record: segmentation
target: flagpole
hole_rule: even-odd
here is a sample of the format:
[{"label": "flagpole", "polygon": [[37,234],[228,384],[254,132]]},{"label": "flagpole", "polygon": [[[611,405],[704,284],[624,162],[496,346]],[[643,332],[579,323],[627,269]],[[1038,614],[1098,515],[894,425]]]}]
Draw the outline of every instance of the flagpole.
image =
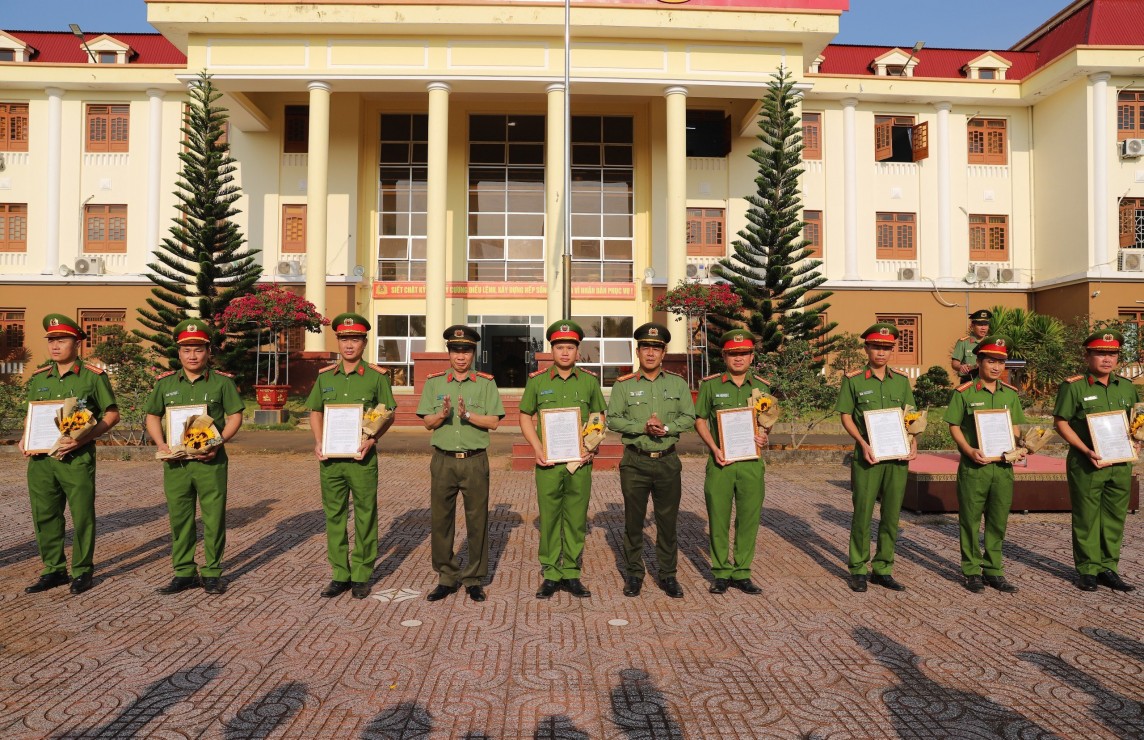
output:
[{"label": "flagpole", "polygon": [[571,0],[564,0],[564,105],[563,140],[564,155],[563,186],[563,220],[564,238],[562,260],[563,292],[562,318],[571,319],[571,264],[572,260],[571,237],[571,178],[570,173],[572,165],[570,123],[571,119],[570,96],[570,10]]}]

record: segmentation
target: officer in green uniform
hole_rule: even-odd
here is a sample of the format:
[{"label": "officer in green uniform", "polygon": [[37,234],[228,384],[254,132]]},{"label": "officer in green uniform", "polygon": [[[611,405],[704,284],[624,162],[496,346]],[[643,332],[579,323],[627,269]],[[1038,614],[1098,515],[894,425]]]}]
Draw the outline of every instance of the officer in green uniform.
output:
[{"label": "officer in green uniform", "polygon": [[[486,451],[490,442],[489,432],[496,429],[505,413],[493,376],[471,370],[480,333],[469,327],[455,324],[444,331],[451,371],[431,374],[427,377],[416,412],[428,430],[432,430],[431,442],[434,452],[431,462],[431,549],[433,566],[440,583],[426,598],[435,602],[454,593],[463,584],[470,599],[479,603],[487,598],[481,583],[488,571],[488,514],[489,464]],[[458,493],[464,500],[469,559],[463,570],[454,551],[456,504]]]},{"label": "officer in green uniform", "polygon": [[79,345],[86,335],[75,321],[60,314],[49,314],[43,321],[51,363],[35,371],[27,384],[27,402],[75,398],[99,420],[95,426],[71,439],[65,439],[53,455],[26,452],[22,436],[19,448],[28,460],[27,475],[33,528],[43,567],[38,581],[24,589],[26,593],[38,593],[68,583],[67,561],[64,553],[65,505],[70,511],[74,526],[70,593],[79,594],[91,589],[95,539],[95,486],[96,456],[93,442],[118,423],[119,413],[109,381],[102,369],[79,361]]},{"label": "officer in green uniform", "polygon": [[671,598],[683,598],[683,591],[676,577],[677,559],[677,516],[682,491],[681,476],[682,464],[676,452],[676,443],[681,435],[695,426],[695,411],[687,381],[677,374],[664,370],[662,364],[670,332],[662,325],[648,322],[635,329],[639,370],[618,378],[612,388],[607,414],[608,428],[621,434],[625,449],[620,466],[620,479],[625,508],[624,544],[626,567],[624,596],[639,596],[645,571],[643,556],[643,529],[649,493],[652,499],[657,535],[658,586]]},{"label": "officer in green uniform", "polygon": [[591,592],[582,584],[580,564],[586,536],[587,514],[591,488],[593,454],[584,454],[575,472],[569,472],[566,464],[552,464],[547,461],[543,444],[536,425],[539,412],[546,409],[579,408],[581,424],[586,423],[591,413],[603,412],[606,406],[597,377],[591,372],[577,366],[578,349],[584,335],[582,327],[568,319],[554,322],[545,333],[552,349],[553,365],[530,374],[520,404],[520,427],[523,435],[533,448],[536,460],[535,476],[538,502],[540,533],[539,557],[543,570],[543,581],[536,595],[538,599],[549,599],[561,586],[575,597],[589,597]]},{"label": "officer in green uniform", "polygon": [[862,333],[868,361],[867,367],[848,373],[842,382],[835,410],[839,412],[844,429],[855,441],[851,470],[852,497],[854,509],[851,528],[848,567],[850,574],[848,585],[854,592],[865,592],[867,587],[867,565],[870,558],[870,527],[875,501],[881,499],[877,549],[873,561],[870,582],[897,591],[906,589],[892,575],[900,509],[904,497],[909,461],[916,457],[916,440],[910,438],[910,454],[906,460],[877,461],[866,438],[865,412],[888,408],[902,408],[915,402],[908,378],[887,366],[899,334],[898,329],[891,324],[876,323]]},{"label": "officer in green uniform", "polygon": [[[734,329],[721,336],[721,353],[728,371],[707,376],[700,385],[696,407],[696,431],[710,451],[706,469],[704,491],[709,521],[711,565],[714,581],[709,593],[724,594],[730,586],[752,595],[762,594],[762,590],[751,581],[751,570],[765,492],[764,479],[765,465],[761,455],[755,460],[725,461],[720,445],[718,417],[721,410],[752,407],[752,390],[771,393],[770,383],[750,370],[754,357],[755,336],[743,329]],[[735,508],[735,538],[732,563],[729,536],[732,503]],[[755,444],[759,449],[768,443],[768,433],[755,431]]]},{"label": "officer in green uniform", "polygon": [[[1016,436],[1019,430],[1018,425],[1026,423],[1016,388],[1001,381],[1009,348],[1007,337],[992,335],[982,339],[973,349],[977,362],[976,378],[959,386],[953,394],[944,419],[961,454],[957,475],[957,493],[959,508],[961,566],[968,591],[980,593],[986,585],[1005,593],[1013,593],[1019,590],[1005,579],[1002,561],[1002,546],[1013,497],[1014,475],[1012,462],[987,458],[979,446],[974,414],[983,410],[1007,409]],[[984,514],[984,556],[979,543],[979,533]]]},{"label": "officer in green uniform", "polygon": [[[361,314],[341,313],[332,320],[331,325],[337,338],[339,361],[320,370],[306,403],[315,444],[315,454],[318,459],[322,501],[326,524],[328,562],[332,569],[332,580],[320,594],[323,598],[332,598],[352,589],[353,599],[365,599],[370,593],[369,583],[376,562],[378,546],[378,464],[375,443],[393,423],[393,415],[376,434],[361,441],[356,457],[329,459],[322,452],[325,405],[330,404],[362,404],[363,413],[383,403],[389,411],[396,408],[387,369],[368,364],[362,360],[371,325]],[[351,557],[347,532],[348,508],[350,500],[353,506],[354,545]]]},{"label": "officer in green uniform", "polygon": [[1066,379],[1059,388],[1054,411],[1055,429],[1070,446],[1066,462],[1066,470],[1070,493],[1074,562],[1079,575],[1078,587],[1084,591],[1096,591],[1099,583],[1117,591],[1129,592],[1136,589],[1119,576],[1118,565],[1132,479],[1132,464],[1128,462],[1110,464],[1101,462],[1101,456],[1095,451],[1087,423],[1087,415],[1111,411],[1130,411],[1137,398],[1137,388],[1127,379],[1115,374],[1123,337],[1118,331],[1099,330],[1085,340],[1087,372]]},{"label": "officer in green uniform", "polygon": [[181,368],[159,376],[156,385],[145,404],[145,428],[161,453],[170,452],[163,429],[167,408],[176,406],[205,405],[224,444],[209,448],[207,452],[182,460],[164,461],[164,487],[172,533],[172,563],[175,575],[169,585],[156,589],[159,594],[173,594],[198,586],[200,582],[195,560],[196,520],[196,498],[202,511],[204,564],[201,570],[202,585],[206,593],[216,595],[225,592],[221,566],[226,540],[225,518],[228,476],[228,457],[224,446],[238,431],[242,422],[244,404],[230,375],[209,367],[213,329],[203,319],[193,318],[180,322],[173,331]]},{"label": "officer in green uniform", "polygon": [[957,376],[963,381],[970,379],[976,370],[977,365],[974,348],[989,332],[992,313],[984,308],[970,314],[970,329],[968,334],[958,339],[954,346],[952,353],[951,366]]}]

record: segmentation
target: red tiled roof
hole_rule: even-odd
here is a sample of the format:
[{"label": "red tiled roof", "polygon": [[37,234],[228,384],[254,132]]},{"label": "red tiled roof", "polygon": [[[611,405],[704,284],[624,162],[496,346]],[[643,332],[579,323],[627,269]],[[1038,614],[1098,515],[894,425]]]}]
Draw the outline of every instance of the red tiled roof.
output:
[{"label": "red tiled roof", "polygon": [[1046,64],[1077,45],[1144,46],[1144,0],[1091,0],[1070,11],[1052,18],[1015,45],[1014,49],[1038,52],[1042,64]]},{"label": "red tiled roof", "polygon": [[[69,32],[11,31],[5,29],[5,33],[33,47],[35,53],[29,62],[80,64],[87,63],[87,56],[78,39]],[[129,46],[135,54],[127,60],[131,64],[170,64],[185,65],[186,57],[161,34],[123,33],[87,33],[84,37],[89,43],[100,36],[107,35]]]},{"label": "red tiled roof", "polygon": [[[822,74],[875,75],[871,68],[874,60],[894,48],[890,46],[838,45],[831,44],[822,53],[825,59],[820,68]],[[914,58],[919,61],[912,74],[916,77],[966,79],[966,74],[961,70],[968,62],[991,50],[977,49],[959,49],[923,48]],[[1006,79],[1019,80],[1034,71],[1037,65],[1037,54],[1030,52],[1001,51],[993,50],[994,54],[1013,64],[1006,73]],[[900,48],[908,55],[913,44],[911,44]]]}]

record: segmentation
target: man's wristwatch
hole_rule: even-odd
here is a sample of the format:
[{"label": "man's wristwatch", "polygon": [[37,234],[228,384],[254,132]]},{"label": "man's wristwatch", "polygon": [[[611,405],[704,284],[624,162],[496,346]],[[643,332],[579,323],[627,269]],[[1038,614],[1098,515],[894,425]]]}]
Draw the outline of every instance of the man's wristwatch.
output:
[{"label": "man's wristwatch", "polygon": [[471,416],[471,412],[467,410],[461,416],[462,420],[467,421],[469,421]]}]

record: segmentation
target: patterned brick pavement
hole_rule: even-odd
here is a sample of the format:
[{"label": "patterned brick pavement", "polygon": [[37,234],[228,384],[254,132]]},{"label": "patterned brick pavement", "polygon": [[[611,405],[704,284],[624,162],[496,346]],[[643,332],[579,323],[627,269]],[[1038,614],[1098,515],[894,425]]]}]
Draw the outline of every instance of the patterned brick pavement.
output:
[{"label": "patterned brick pavement", "polygon": [[[322,599],[317,594],[328,578],[315,462],[301,455],[239,455],[232,460],[226,595],[208,598],[199,590],[163,598],[152,591],[169,579],[169,540],[158,465],[144,461],[100,461],[95,589],[77,598],[60,589],[32,597],[21,592],[38,571],[21,468],[14,456],[0,459],[7,473],[0,483],[0,737],[637,738],[1142,737],[1144,721],[1144,596],[1074,589],[1067,515],[1012,516],[1007,550],[1009,577],[1022,588],[1018,595],[970,594],[959,586],[954,516],[904,517],[896,575],[910,590],[852,594],[843,583],[850,500],[845,467],[782,466],[770,470],[755,576],[766,595],[709,595],[701,459],[686,459],[679,576],[687,598],[671,601],[648,581],[641,599],[623,598],[618,564],[622,506],[616,473],[597,475],[584,570],[593,598],[537,601],[536,516],[531,473],[510,473],[506,458],[493,461],[490,600],[476,605],[461,594],[431,605],[422,597],[436,582],[429,566],[427,456],[383,459],[380,557],[371,600]],[[1122,573],[1144,584],[1144,522],[1129,518]]]}]

